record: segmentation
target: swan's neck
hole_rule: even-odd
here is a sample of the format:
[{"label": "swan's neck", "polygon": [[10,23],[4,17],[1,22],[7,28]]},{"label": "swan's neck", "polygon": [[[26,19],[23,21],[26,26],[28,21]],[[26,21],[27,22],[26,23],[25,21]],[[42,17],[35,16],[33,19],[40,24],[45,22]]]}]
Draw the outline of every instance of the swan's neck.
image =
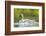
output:
[{"label": "swan's neck", "polygon": [[21,13],[22,21],[24,18],[23,13],[22,15]]}]

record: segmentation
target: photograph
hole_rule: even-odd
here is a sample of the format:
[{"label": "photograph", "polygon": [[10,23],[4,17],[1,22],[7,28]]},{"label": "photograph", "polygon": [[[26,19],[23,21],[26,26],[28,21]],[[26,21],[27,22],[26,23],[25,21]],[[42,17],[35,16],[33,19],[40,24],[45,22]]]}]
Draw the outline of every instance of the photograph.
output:
[{"label": "photograph", "polygon": [[27,27],[39,27],[39,9],[35,9],[23,8],[14,8],[14,27],[22,28]]},{"label": "photograph", "polygon": [[[41,29],[42,25],[42,7],[40,6],[28,6],[16,5],[11,5],[11,31],[20,31],[33,30],[41,30],[42,28]],[[32,28],[33,28],[33,29],[32,30]]]}]

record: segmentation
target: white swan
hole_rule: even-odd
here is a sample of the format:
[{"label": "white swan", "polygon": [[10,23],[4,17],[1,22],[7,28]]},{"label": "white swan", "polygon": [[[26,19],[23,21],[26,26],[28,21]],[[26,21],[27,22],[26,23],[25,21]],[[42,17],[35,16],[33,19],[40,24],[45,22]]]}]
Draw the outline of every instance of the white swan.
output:
[{"label": "white swan", "polygon": [[19,26],[17,27],[26,27],[37,26],[38,24],[39,23],[33,20],[28,19],[24,19],[24,17],[22,13],[21,15],[22,19],[18,21],[20,22],[14,24]]}]

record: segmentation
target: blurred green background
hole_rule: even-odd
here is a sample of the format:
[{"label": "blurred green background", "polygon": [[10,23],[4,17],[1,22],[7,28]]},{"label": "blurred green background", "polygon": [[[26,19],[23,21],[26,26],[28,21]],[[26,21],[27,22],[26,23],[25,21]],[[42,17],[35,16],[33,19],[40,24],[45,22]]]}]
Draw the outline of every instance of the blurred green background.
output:
[{"label": "blurred green background", "polygon": [[39,19],[39,9],[32,9],[20,8],[14,8],[14,23],[17,22],[22,19],[21,14],[23,14],[24,18],[24,19],[28,19],[37,21],[38,23]]}]

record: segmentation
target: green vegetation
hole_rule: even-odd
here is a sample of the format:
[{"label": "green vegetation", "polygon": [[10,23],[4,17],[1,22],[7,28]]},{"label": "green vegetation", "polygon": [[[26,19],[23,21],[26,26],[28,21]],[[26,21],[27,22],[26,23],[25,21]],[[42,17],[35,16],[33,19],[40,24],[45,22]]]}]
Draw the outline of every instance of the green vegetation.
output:
[{"label": "green vegetation", "polygon": [[14,22],[18,22],[21,18],[22,20],[21,14],[25,15],[24,16],[24,19],[29,19],[34,20],[38,22],[39,20],[39,10],[37,9],[28,9],[18,8],[14,8]]}]

